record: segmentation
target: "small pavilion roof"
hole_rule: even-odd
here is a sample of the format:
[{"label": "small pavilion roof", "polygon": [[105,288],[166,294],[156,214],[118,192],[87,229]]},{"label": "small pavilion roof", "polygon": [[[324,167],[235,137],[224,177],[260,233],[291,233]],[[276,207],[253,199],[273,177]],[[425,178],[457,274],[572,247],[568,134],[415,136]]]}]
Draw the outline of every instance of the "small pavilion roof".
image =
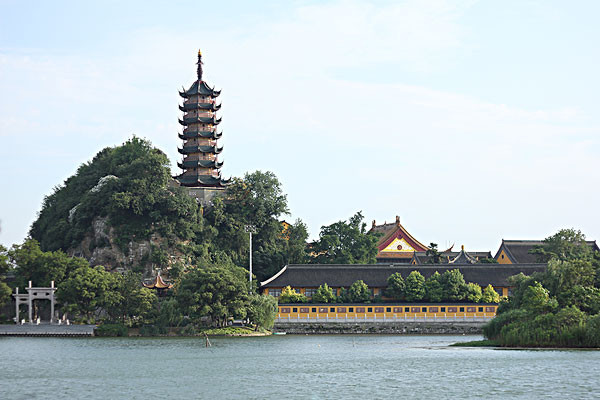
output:
[{"label": "small pavilion roof", "polygon": [[165,283],[161,276],[158,274],[151,284],[143,284],[144,287],[151,289],[168,289],[173,287],[173,285],[169,283]]}]

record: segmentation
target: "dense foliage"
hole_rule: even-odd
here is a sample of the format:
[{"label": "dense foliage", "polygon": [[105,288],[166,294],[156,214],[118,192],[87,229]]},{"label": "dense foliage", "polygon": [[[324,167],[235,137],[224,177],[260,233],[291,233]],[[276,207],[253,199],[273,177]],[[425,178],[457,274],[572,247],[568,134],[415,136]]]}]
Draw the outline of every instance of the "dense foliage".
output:
[{"label": "dense foliage", "polygon": [[321,227],[319,239],[311,245],[311,263],[326,264],[372,264],[376,262],[377,249],[376,244],[379,237],[367,233],[366,229],[366,225],[363,221],[363,216],[361,212],[358,212],[347,221],[339,221],[330,225]]},{"label": "dense foliage", "polygon": [[534,251],[549,260],[547,271],[529,277],[520,274],[511,278],[512,284],[515,288],[513,295],[501,303],[496,317],[484,329],[485,336],[504,346],[519,346],[600,347],[600,289],[598,276],[600,271],[600,256],[586,244],[584,235],[578,231],[569,229],[560,231],[556,234],[544,240],[544,245]]},{"label": "dense foliage", "polygon": [[[38,240],[43,250],[66,250],[78,246],[86,234],[91,232],[93,219],[100,217],[109,217],[110,225],[116,229],[118,245],[125,249],[131,238],[147,238],[155,231],[168,238],[188,239],[192,237],[194,226],[198,223],[197,206],[195,202],[178,188],[169,186],[170,176],[169,160],[163,152],[151,146],[148,141],[134,137],[121,146],[106,148],[98,153],[91,161],[80,166],[75,174],[69,178],[44,199],[38,218],[32,225],[30,232],[31,237]],[[93,245],[101,247],[107,243],[94,243]]]}]

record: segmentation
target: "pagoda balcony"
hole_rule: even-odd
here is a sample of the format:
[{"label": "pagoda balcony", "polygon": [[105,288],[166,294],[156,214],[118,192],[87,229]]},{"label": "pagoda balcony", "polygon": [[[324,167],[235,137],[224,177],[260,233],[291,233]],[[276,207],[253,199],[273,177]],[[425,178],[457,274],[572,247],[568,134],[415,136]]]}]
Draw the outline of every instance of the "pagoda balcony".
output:
[{"label": "pagoda balcony", "polygon": [[182,169],[201,168],[221,168],[223,164],[223,161],[211,160],[184,160],[183,162],[177,163],[178,167]]},{"label": "pagoda balcony", "polygon": [[179,138],[184,140],[189,139],[199,138],[214,139],[218,139],[222,136],[222,132],[211,131],[207,131],[191,130],[185,129],[182,134],[178,134]]},{"label": "pagoda balcony", "polygon": [[208,124],[217,125],[221,122],[221,118],[217,119],[214,115],[211,117],[203,117],[199,116],[189,117],[184,117],[183,120],[179,119],[179,123],[184,126],[188,126],[188,125],[197,123]]},{"label": "pagoda balcony", "polygon": [[223,147],[211,146],[207,146],[201,145],[199,146],[185,146],[182,148],[178,148],[178,152],[181,154],[185,154],[204,153],[218,154],[222,152]]},{"label": "pagoda balcony", "polygon": [[184,102],[184,104],[179,106],[179,109],[184,112],[195,110],[202,110],[217,111],[221,108],[221,104],[216,104],[213,102],[207,102],[201,101],[203,102]]}]

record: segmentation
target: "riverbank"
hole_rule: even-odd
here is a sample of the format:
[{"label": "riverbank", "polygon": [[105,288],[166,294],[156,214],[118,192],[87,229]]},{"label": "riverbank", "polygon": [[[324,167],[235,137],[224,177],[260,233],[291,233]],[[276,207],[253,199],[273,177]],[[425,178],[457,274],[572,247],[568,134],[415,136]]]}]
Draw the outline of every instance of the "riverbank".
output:
[{"label": "riverbank", "polygon": [[206,336],[211,337],[255,337],[268,336],[273,333],[264,329],[260,329],[257,331],[249,327],[231,327],[209,328],[200,328],[186,327],[182,328],[172,327],[163,331],[156,329],[132,328],[128,329],[126,335],[109,335],[113,336],[146,337],[202,337]]},{"label": "riverbank", "polygon": [[402,322],[370,323],[366,322],[358,323],[293,323],[277,322],[273,328],[273,332],[284,332],[287,334],[396,334],[406,334],[413,335],[417,334],[436,335],[478,335],[482,333],[484,322],[469,322],[453,323],[404,321]]}]

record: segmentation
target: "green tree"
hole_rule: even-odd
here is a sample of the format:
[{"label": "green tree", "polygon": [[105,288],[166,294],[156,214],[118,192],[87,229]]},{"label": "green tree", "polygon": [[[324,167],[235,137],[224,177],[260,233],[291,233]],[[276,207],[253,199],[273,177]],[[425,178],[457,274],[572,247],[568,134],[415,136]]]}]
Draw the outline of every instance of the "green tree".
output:
[{"label": "green tree", "polygon": [[444,290],[444,298],[451,301],[460,301],[464,299],[466,295],[466,284],[463,276],[459,269],[454,269],[445,271],[442,276],[442,282]]},{"label": "green tree", "polygon": [[535,284],[531,286],[527,287],[523,296],[523,306],[527,309],[536,313],[541,313],[550,311],[556,308],[555,302],[552,302],[550,298],[549,291],[542,286],[540,282],[535,282]]},{"label": "green tree", "polygon": [[63,306],[63,310],[86,316],[88,321],[92,320],[93,314],[99,309],[104,307],[108,304],[107,297],[110,293],[110,289],[114,286],[115,276],[108,272],[101,266],[97,266],[92,268],[88,266],[82,266],[73,271],[70,275],[58,288],[56,292],[57,299]]},{"label": "green tree", "polygon": [[11,288],[5,283],[5,275],[9,270],[10,266],[9,261],[7,250],[4,246],[0,245],[0,308],[9,301],[11,296],[12,292]]},{"label": "green tree", "polygon": [[408,302],[418,301],[423,299],[425,295],[425,279],[421,273],[417,271],[412,271],[407,277],[405,281],[405,297]]},{"label": "green tree", "polygon": [[113,280],[112,285],[106,295],[106,303],[107,311],[114,319],[118,319],[124,322],[130,322],[135,317],[144,317],[156,307],[157,299],[156,293],[149,289],[141,286],[141,275],[128,271],[122,275],[117,273],[113,274]]},{"label": "green tree", "polygon": [[43,252],[35,239],[30,239],[19,245],[13,245],[7,254],[11,262],[16,265],[15,272],[15,285],[23,289],[28,285],[28,281],[32,281],[32,284],[39,287],[50,286],[52,280],[58,286],[74,271],[80,268],[89,266],[88,262],[83,258],[71,257],[60,250]]},{"label": "green tree", "polygon": [[496,291],[491,284],[488,284],[488,286],[484,288],[483,292],[481,296],[481,301],[485,303],[499,303],[500,301],[500,296]]},{"label": "green tree", "polygon": [[325,283],[319,287],[314,295],[313,294],[312,301],[315,303],[332,303],[336,301],[336,297],[333,293],[332,289]]},{"label": "green tree", "polygon": [[386,294],[387,296],[397,300],[400,300],[404,298],[405,287],[405,283],[402,276],[398,271],[388,277],[387,282]]},{"label": "green tree", "polygon": [[348,300],[351,302],[360,303],[368,301],[371,297],[371,293],[367,285],[361,280],[356,280],[349,288],[347,294]]},{"label": "green tree", "polygon": [[431,302],[441,302],[444,297],[444,290],[442,282],[442,276],[436,271],[425,281],[425,299]]},{"label": "green tree", "polygon": [[299,219],[288,228],[279,219],[288,213],[287,199],[276,176],[271,172],[256,171],[245,175],[243,179],[236,178],[228,189],[225,200],[216,199],[212,207],[205,214],[207,224],[197,235],[196,243],[209,242],[209,250],[224,251],[236,265],[243,267],[248,265],[249,238],[245,227],[252,226],[255,230],[253,237],[253,271],[259,280],[263,280],[273,275],[286,264],[306,262],[306,241],[308,234],[306,225]]},{"label": "green tree", "polygon": [[477,303],[481,301],[482,299],[482,292],[481,288],[478,284],[472,283],[468,283],[466,286],[466,300],[473,303]]},{"label": "green tree", "polygon": [[586,259],[592,256],[591,248],[586,244],[585,236],[580,230],[570,229],[561,229],[555,234],[545,239],[543,245],[534,248],[531,252],[539,255],[539,262],[547,262],[551,259],[557,259],[563,261],[577,259]]},{"label": "green tree", "polygon": [[440,252],[438,250],[438,246],[437,244],[432,242],[426,252],[426,254],[429,258],[428,263],[433,264],[439,264],[441,261],[442,256]]},{"label": "green tree", "polygon": [[308,300],[304,294],[298,292],[290,286],[288,286],[283,289],[281,294],[279,298],[279,302],[284,304],[291,303],[306,303]]},{"label": "green tree", "polygon": [[257,329],[260,327],[266,329],[272,329],[278,310],[277,301],[274,297],[267,295],[260,295],[254,294],[250,296],[247,315],[250,321],[254,323]]},{"label": "green tree", "polygon": [[184,274],[175,288],[176,298],[182,310],[193,320],[198,321],[203,317],[210,317],[211,321],[217,325],[224,326],[230,316],[242,318],[246,316],[246,306],[249,290],[247,279],[247,271],[233,265],[222,266],[218,265],[208,265],[208,266],[195,268]]},{"label": "green tree", "polygon": [[322,226],[318,240],[312,244],[312,254],[314,254],[312,262],[322,264],[372,264],[376,262],[376,258],[377,251],[376,244],[378,240],[377,236],[368,234],[366,230],[366,225],[363,221],[363,216],[361,212],[358,212],[347,221],[340,221],[327,226]]}]

